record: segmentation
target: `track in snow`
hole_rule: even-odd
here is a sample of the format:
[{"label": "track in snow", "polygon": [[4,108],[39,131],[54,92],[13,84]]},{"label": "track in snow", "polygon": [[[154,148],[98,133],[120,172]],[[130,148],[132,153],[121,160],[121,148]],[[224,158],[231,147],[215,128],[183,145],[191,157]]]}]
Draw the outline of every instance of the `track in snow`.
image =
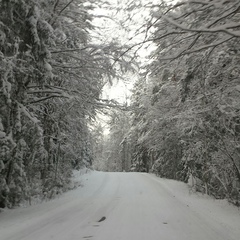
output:
[{"label": "track in snow", "polygon": [[59,199],[43,204],[24,209],[19,209],[0,213],[0,240],[48,240],[52,239],[61,240],[152,240],[239,240],[240,230],[234,228],[231,224],[227,225],[222,222],[212,214],[206,215],[201,212],[201,206],[196,209],[187,202],[181,199],[161,182],[161,180],[152,175],[136,173],[109,173],[93,172],[87,178],[85,187],[79,188],[66,194]]}]

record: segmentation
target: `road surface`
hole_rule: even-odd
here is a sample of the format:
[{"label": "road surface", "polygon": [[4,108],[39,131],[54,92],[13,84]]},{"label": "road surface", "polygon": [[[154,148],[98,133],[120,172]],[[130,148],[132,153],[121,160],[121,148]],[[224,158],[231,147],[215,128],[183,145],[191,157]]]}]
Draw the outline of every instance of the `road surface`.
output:
[{"label": "road surface", "polygon": [[[182,199],[177,191],[170,188],[158,178],[152,175],[137,173],[105,173],[95,172],[85,176],[85,182],[84,187],[71,191],[58,199],[46,203],[33,206],[0,213],[0,240],[48,240],[52,239],[61,240],[172,240],[240,240],[240,223],[233,225],[219,219],[218,214],[214,210],[204,208],[202,213],[203,206],[196,205],[196,207],[189,202]],[[240,215],[237,214],[236,216],[240,221]],[[184,188],[183,183],[178,184]],[[237,219],[232,219],[234,223]]]}]

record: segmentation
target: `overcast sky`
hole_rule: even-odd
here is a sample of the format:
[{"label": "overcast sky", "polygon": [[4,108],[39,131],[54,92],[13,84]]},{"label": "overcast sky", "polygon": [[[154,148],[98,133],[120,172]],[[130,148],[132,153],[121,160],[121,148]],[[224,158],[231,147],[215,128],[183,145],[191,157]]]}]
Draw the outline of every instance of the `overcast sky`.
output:
[{"label": "overcast sky", "polygon": [[[145,37],[145,33],[146,27],[143,27],[146,21],[146,20],[150,18],[150,8],[140,8],[136,7],[142,2],[144,4],[151,3],[155,4],[159,3],[159,0],[141,0],[137,1],[123,0],[108,0],[112,3],[109,5],[104,5],[103,8],[98,8],[94,10],[93,14],[100,16],[95,19],[93,23],[97,28],[97,32],[93,33],[99,42],[104,42],[108,43],[115,39],[116,39],[122,44],[127,44],[129,45],[143,41]],[[108,99],[113,99],[117,101],[122,104],[129,100],[134,82],[138,76],[128,76],[125,78],[129,78],[129,82],[115,81],[113,79],[113,86],[107,85],[104,87],[103,98]],[[146,62],[146,57],[150,52],[154,50],[154,46],[152,42],[144,45],[138,52],[141,58],[142,63]],[[133,4],[129,11],[123,9],[131,2]],[[133,19],[130,22],[129,18]]]}]

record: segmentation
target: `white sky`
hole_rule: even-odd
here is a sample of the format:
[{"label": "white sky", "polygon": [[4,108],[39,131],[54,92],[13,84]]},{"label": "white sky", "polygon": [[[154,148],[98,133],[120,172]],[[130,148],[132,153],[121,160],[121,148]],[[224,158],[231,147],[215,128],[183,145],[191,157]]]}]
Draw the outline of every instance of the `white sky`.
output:
[{"label": "white sky", "polygon": [[[143,41],[145,36],[144,37],[144,33],[135,36],[135,31],[144,24],[145,19],[149,17],[149,11],[145,10],[139,11],[139,9],[135,10],[133,16],[134,25],[129,25],[130,32],[128,32],[122,27],[120,23],[126,19],[128,12],[119,11],[119,13],[114,15],[112,11],[106,9],[96,8],[93,13],[100,16],[109,16],[109,18],[101,17],[94,20],[93,24],[100,28],[98,31],[99,35],[95,33],[95,37],[99,39],[99,41],[106,42],[110,42],[115,38],[123,44],[130,44]],[[129,99],[131,95],[131,90],[136,80],[137,76],[128,78],[131,79],[127,82],[113,80],[113,86],[105,85],[102,98],[105,99],[112,99],[117,101],[122,104],[129,103]],[[146,61],[146,57],[153,49],[154,51],[154,47],[151,42],[149,45],[146,45],[137,52],[142,58],[142,62]],[[129,0],[108,0],[112,3],[108,8],[120,6],[121,7],[126,5],[126,3],[129,3]],[[133,2],[137,5],[140,1],[145,4],[149,2],[155,4],[159,3],[159,0],[141,0]],[[175,0],[170,0],[167,2],[178,2]]]},{"label": "white sky", "polygon": [[130,99],[131,95],[131,89],[133,85],[130,81],[130,83],[125,83],[121,81],[115,83],[111,86],[106,84],[104,87],[103,92],[103,99],[112,99],[117,101],[121,104],[125,104],[125,103],[129,104]]},{"label": "white sky", "polygon": [[[128,17],[128,12],[119,11],[118,14],[113,15],[113,12],[98,8],[93,13],[100,16],[107,15],[113,19],[107,18],[97,18],[93,23],[101,29],[98,30],[99,34],[101,34],[100,41],[105,42],[111,42],[111,40],[116,39],[122,44],[130,44],[140,42],[144,39],[143,33],[135,37],[134,38],[135,30],[144,24],[144,18],[150,15],[148,11],[135,12],[134,17],[135,24],[126,26],[129,28],[130,32],[128,32],[121,26],[121,22],[125,21]],[[125,77],[131,80],[123,82],[121,80],[117,81],[113,81],[113,86],[105,85],[102,98],[113,99],[117,101],[122,104],[129,103],[129,99],[131,95],[131,89],[133,86],[135,79],[136,81],[136,77]],[[119,3],[120,7],[125,5],[130,1],[124,0],[110,0],[113,4],[109,7],[117,7]],[[143,48],[139,53],[141,54],[143,58],[146,56],[149,50]],[[144,2],[148,2],[148,0],[141,0]],[[98,39],[100,35],[96,35],[95,35]],[[136,1],[135,4],[136,4],[141,1]],[[134,37],[132,40],[128,40],[132,38]],[[138,25],[137,27],[136,22]]]}]

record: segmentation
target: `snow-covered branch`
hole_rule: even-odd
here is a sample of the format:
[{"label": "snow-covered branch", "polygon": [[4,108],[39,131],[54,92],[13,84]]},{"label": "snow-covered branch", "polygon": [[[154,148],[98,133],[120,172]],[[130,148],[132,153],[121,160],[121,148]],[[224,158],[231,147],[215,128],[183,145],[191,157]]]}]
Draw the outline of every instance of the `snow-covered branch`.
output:
[{"label": "snow-covered branch", "polygon": [[212,29],[206,28],[191,28],[185,25],[181,24],[169,17],[163,15],[162,18],[172,25],[182,30],[189,32],[206,33],[218,33],[222,32],[232,36],[235,37],[240,37],[240,31],[232,31],[228,29],[240,28],[240,24],[234,24],[236,23],[222,25],[222,26],[211,28]]}]

